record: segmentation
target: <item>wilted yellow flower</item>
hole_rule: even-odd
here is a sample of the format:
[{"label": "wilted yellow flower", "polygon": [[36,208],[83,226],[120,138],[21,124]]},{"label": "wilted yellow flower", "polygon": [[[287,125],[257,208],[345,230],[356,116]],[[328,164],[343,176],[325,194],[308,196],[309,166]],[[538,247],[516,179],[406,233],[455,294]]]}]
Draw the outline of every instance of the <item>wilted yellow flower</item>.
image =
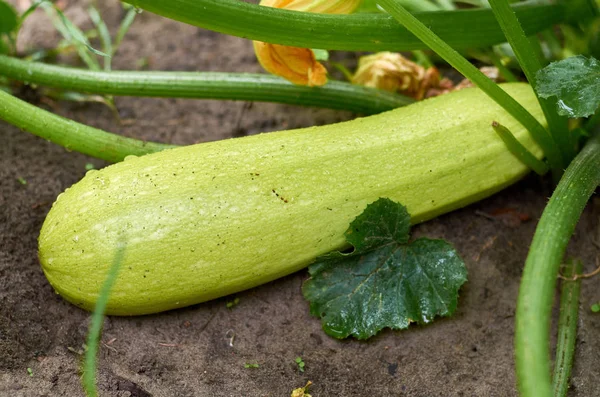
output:
[{"label": "wilted yellow flower", "polygon": [[440,75],[436,68],[432,67],[427,69],[407,59],[398,53],[385,52],[381,52],[360,58],[357,70],[352,79],[352,83],[370,87],[377,88],[393,92],[399,92],[419,100],[424,98],[428,90],[439,85],[440,79]]},{"label": "wilted yellow flower", "polygon": [[324,85],[327,81],[327,71],[325,67],[315,59],[315,56],[312,50],[303,48],[286,46],[255,41],[254,44],[255,53],[260,63],[266,71],[282,77],[295,84],[311,86],[319,86]]},{"label": "wilted yellow flower", "polygon": [[[282,77],[295,84],[311,86],[321,86],[327,82],[327,69],[315,59],[314,52],[310,49],[273,44],[254,41],[255,53],[260,63],[265,70],[271,73]],[[262,0],[259,5],[297,11],[333,14],[348,14],[354,11],[363,0]]]},{"label": "wilted yellow flower", "polygon": [[311,397],[310,393],[309,395],[308,393],[308,389],[312,384],[313,383],[309,380],[305,386],[301,388],[294,389],[291,394],[291,397]]}]

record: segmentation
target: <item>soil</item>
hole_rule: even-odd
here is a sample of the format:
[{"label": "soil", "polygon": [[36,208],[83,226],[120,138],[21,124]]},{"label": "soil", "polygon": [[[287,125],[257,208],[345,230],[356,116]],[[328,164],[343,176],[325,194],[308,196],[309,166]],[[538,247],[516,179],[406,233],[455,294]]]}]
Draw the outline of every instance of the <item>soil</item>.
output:
[{"label": "soil", "polygon": [[[453,317],[440,319],[427,326],[413,326],[403,332],[384,331],[368,341],[336,340],[325,335],[318,319],[311,316],[299,289],[308,272],[304,271],[236,295],[240,303],[228,309],[231,297],[155,315],[128,318],[107,317],[99,355],[98,387],[102,396],[218,396],[289,396],[292,390],[312,380],[311,394],[315,397],[342,396],[516,396],[513,356],[514,313],[521,271],[536,224],[551,191],[548,181],[532,176],[498,195],[416,227],[413,235],[447,239],[457,248],[467,264],[470,279],[461,290],[458,310]],[[44,218],[58,194],[84,176],[86,162],[101,167],[107,164],[67,150],[0,122],[0,320],[0,397],[82,396],[80,368],[90,314],[62,300],[47,282],[38,263],[36,240]],[[37,101],[44,108],[85,123],[136,138],[183,144],[189,144],[279,129],[330,123],[354,117],[350,113],[274,104],[163,99],[116,98],[122,124],[115,120],[109,109],[99,104]],[[150,70],[213,70],[237,72],[259,72],[249,41],[225,36],[143,13],[139,16],[113,62],[116,69],[135,69],[139,60],[147,57]],[[590,306],[600,300],[597,278],[583,281],[577,348],[570,396],[600,396],[600,315],[591,313]],[[589,203],[569,249],[584,261],[587,271],[593,271],[596,261],[600,200]],[[21,49],[55,46],[59,39],[42,13],[35,12],[19,39]],[[116,28],[121,15],[117,2],[109,1],[101,5],[111,30]],[[77,23],[89,26],[82,0],[68,5],[67,14]],[[294,358],[302,356],[306,371],[300,372]],[[247,363],[259,363],[259,368],[244,368]],[[62,61],[74,63],[73,57]]]}]

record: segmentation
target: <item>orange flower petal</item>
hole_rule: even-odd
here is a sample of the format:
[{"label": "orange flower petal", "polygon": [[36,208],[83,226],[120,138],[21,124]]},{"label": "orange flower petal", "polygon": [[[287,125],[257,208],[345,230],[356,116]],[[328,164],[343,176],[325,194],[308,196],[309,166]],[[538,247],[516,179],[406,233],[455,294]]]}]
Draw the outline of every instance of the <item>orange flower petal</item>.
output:
[{"label": "orange flower petal", "polygon": [[316,86],[324,85],[327,81],[327,71],[325,67],[316,60],[313,51],[309,49],[259,42],[255,41],[254,46],[255,52],[260,63],[264,69],[270,73],[280,76],[295,84],[301,85]]}]

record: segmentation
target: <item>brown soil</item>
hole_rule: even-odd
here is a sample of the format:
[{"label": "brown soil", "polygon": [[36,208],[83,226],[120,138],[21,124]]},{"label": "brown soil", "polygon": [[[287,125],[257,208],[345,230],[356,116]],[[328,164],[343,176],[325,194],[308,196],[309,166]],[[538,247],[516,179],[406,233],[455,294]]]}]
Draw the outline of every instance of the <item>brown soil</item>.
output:
[{"label": "brown soil", "polygon": [[[157,315],[129,318],[107,317],[99,357],[98,385],[102,396],[289,396],[291,391],[311,380],[314,397],[343,396],[516,396],[513,356],[514,309],[522,267],[536,222],[551,191],[545,181],[533,176],[489,199],[416,227],[414,234],[446,239],[453,243],[466,261],[470,279],[461,291],[458,311],[453,317],[400,332],[385,331],[368,341],[335,340],[325,335],[318,319],[311,317],[299,288],[308,275],[305,271],[237,295],[240,304],[232,308],[225,307],[231,297]],[[43,275],[37,259],[36,239],[45,216],[58,194],[84,176],[86,162],[101,167],[104,163],[76,154],[0,122],[0,278],[0,396],[82,396],[80,366],[90,314],[71,305],[55,294]],[[335,122],[353,116],[334,111],[267,104],[185,100],[117,98],[120,115],[129,122],[119,125],[105,106],[92,104],[44,103],[44,107],[78,121],[137,138],[187,144],[273,130]],[[117,69],[135,69],[138,58],[149,57],[151,69],[180,70],[259,71],[249,42],[168,21],[146,13],[139,17],[114,61]],[[591,304],[600,300],[597,278],[583,282],[576,360],[572,380],[571,396],[600,396],[600,315],[590,313]],[[599,204],[588,207],[571,245],[571,252],[583,259],[589,272],[596,266]],[[42,14],[35,14],[20,38],[21,46],[52,47],[58,40]],[[119,21],[119,9],[113,1],[103,5],[112,28]],[[76,22],[86,23],[81,1],[67,9]],[[307,366],[302,374],[293,360],[300,355]],[[532,220],[523,222],[516,213],[529,215]],[[245,363],[258,363],[260,368],[244,368]],[[20,185],[19,176],[28,182]]]}]

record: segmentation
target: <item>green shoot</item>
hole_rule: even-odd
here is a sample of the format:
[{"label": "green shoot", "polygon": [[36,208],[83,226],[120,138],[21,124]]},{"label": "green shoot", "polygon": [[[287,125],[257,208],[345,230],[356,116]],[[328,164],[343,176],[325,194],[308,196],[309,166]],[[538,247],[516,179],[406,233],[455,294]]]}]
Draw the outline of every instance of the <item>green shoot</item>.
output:
[{"label": "green shoot", "polygon": [[305,370],[305,363],[301,357],[296,357],[295,362],[297,364],[299,372],[304,372]]},{"label": "green shoot", "polygon": [[111,71],[111,57],[114,52],[112,45],[112,40],[108,28],[96,7],[90,6],[88,9],[88,13],[98,32],[103,51],[103,53],[108,55],[103,57],[104,65],[103,69],[106,71]]},{"label": "green shoot", "polygon": [[97,299],[96,304],[87,338],[87,348],[85,354],[82,383],[87,396],[90,397],[98,397],[96,383],[97,353],[104,317],[104,313],[112,287],[116,281],[119,269],[125,254],[125,244],[118,247],[112,264]]},{"label": "green shoot", "polygon": [[236,298],[226,303],[226,307],[229,309],[231,309],[239,304],[240,299],[237,296]]}]

